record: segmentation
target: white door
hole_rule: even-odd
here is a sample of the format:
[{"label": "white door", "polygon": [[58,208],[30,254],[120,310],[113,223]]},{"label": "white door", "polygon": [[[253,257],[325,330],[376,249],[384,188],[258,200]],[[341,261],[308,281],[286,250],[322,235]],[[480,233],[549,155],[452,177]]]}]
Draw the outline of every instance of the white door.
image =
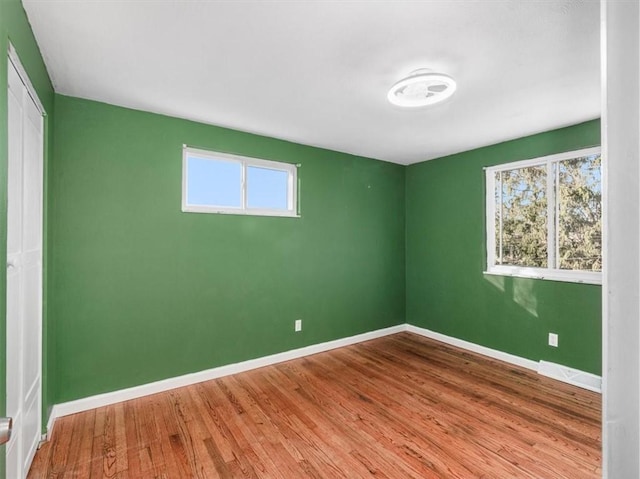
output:
[{"label": "white door", "polygon": [[41,390],[42,280],[42,218],[43,188],[43,117],[10,59],[8,65],[8,203],[7,226],[7,294],[6,401],[7,415],[15,420],[12,437],[6,448],[6,478],[11,479],[22,479],[26,477],[40,440],[41,428]]}]

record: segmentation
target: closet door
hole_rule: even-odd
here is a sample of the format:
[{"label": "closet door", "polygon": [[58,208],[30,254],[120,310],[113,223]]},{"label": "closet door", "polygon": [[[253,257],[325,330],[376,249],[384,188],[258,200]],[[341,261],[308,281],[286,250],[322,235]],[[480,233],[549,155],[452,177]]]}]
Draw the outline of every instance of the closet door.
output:
[{"label": "closet door", "polygon": [[40,440],[41,429],[42,289],[43,131],[42,116],[17,70],[9,59],[8,70],[8,189],[7,236],[7,357],[6,366],[7,416],[12,417],[14,422],[12,438],[7,445],[6,478],[25,479]]}]

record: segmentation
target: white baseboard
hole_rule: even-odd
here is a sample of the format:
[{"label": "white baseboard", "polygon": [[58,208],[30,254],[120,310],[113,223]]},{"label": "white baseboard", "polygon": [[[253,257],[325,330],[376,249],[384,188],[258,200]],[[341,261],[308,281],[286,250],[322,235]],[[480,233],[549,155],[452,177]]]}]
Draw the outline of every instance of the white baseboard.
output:
[{"label": "white baseboard", "polygon": [[433,339],[496,359],[535,371],[542,375],[567,383],[592,391],[600,393],[602,380],[600,376],[561,365],[545,361],[535,361],[493,349],[412,325],[407,325],[407,331]]},{"label": "white baseboard", "polygon": [[409,324],[402,324],[395,326],[340,339],[304,347],[263,357],[223,366],[137,386],[54,405],[47,424],[47,438],[49,438],[57,418],[177,388],[251,370],[310,355],[406,331],[427,337],[454,346],[531,370],[546,376],[596,392],[601,392],[601,380],[600,376],[545,361],[536,361],[524,358]]},{"label": "white baseboard", "polygon": [[571,384],[596,392],[601,393],[602,381],[601,377],[593,374],[557,364],[541,360],[539,363],[538,373],[545,376]]},{"label": "white baseboard", "polygon": [[51,436],[56,418],[55,413],[55,404],[52,409],[48,419],[46,428],[46,432],[43,436],[43,440],[47,441],[51,439]]},{"label": "white baseboard", "polygon": [[448,344],[477,353],[512,364],[514,364],[534,371],[538,371],[538,362],[476,344],[429,330],[408,324],[407,331],[439,341]]},{"label": "white baseboard", "polygon": [[308,346],[280,353],[214,368],[129,388],[97,395],[68,402],[54,405],[47,424],[47,436],[50,436],[57,418],[157,393],[201,382],[247,371],[314,354],[406,331],[408,325],[402,324],[349,337]]}]

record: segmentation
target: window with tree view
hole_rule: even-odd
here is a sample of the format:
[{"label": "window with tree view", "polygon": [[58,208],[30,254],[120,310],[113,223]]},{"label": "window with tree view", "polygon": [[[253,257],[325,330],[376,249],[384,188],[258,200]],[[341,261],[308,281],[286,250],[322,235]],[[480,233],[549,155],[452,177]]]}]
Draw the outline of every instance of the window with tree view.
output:
[{"label": "window with tree view", "polygon": [[495,166],[486,169],[487,195],[487,272],[491,273],[548,279],[596,283],[601,283],[602,255],[602,212],[601,159],[600,148],[591,148],[537,159]]}]

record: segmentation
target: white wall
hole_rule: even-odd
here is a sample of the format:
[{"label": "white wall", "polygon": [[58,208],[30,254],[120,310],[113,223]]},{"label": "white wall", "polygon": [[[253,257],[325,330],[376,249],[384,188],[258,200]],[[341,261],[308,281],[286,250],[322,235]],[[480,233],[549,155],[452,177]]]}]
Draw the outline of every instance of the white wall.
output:
[{"label": "white wall", "polygon": [[640,14],[638,0],[603,0],[602,6],[603,152],[605,161],[604,174],[605,244],[604,249],[605,273],[603,287],[603,438],[604,450],[603,477],[610,479],[640,479],[639,409],[640,405],[640,326],[639,280],[640,270],[640,213],[639,124],[640,93],[639,72],[640,46],[639,40]]}]

